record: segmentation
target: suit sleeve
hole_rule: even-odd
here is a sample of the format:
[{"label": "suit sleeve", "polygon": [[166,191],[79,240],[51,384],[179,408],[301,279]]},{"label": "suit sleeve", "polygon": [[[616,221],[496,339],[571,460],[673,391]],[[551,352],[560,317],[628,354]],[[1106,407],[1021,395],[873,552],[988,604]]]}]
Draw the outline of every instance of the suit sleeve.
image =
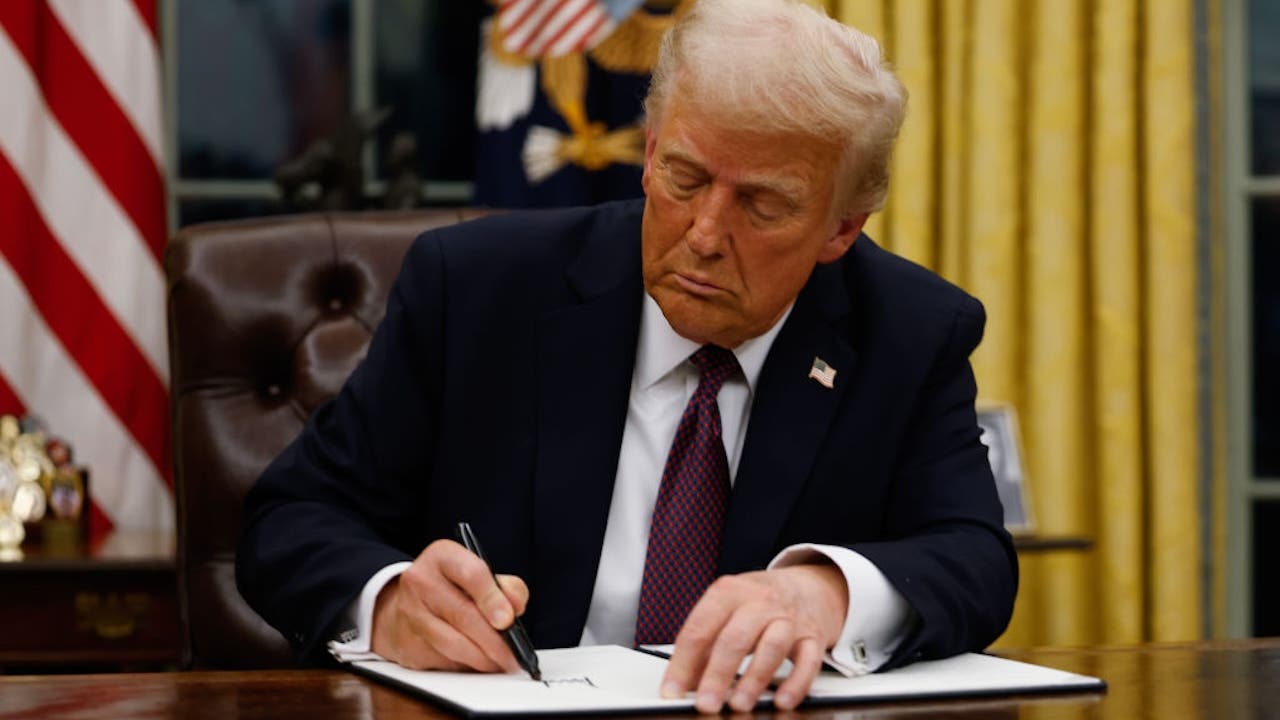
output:
[{"label": "suit sleeve", "polygon": [[411,247],[389,297],[387,311],[372,340],[367,355],[340,392],[311,416],[300,436],[267,468],[245,499],[245,525],[237,555],[236,574],[238,589],[251,606],[290,641],[302,661],[321,659],[324,643],[331,637],[342,614],[374,572],[390,564],[412,559],[426,542],[412,513],[422,506],[438,425],[442,376],[441,342],[444,311],[443,261],[438,240],[430,233],[419,238]]},{"label": "suit sleeve", "polygon": [[985,316],[978,301],[965,296],[956,311],[948,338],[937,355],[911,417],[885,514],[885,541],[853,545],[854,549],[876,565],[914,609],[918,622],[913,632],[899,645],[883,669],[889,669],[920,659],[937,658],[984,648],[1002,633],[1011,617],[1018,578],[1017,558],[1010,537],[1003,527],[1002,511],[974,410],[976,383],[968,357],[981,339]]}]

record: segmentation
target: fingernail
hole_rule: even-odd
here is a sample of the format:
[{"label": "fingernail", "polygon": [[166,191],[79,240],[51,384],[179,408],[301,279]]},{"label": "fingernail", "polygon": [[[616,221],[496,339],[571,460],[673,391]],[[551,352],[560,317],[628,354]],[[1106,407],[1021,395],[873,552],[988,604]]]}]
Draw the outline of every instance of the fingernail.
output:
[{"label": "fingernail", "polygon": [[500,607],[491,612],[490,617],[493,624],[501,629],[511,624],[510,614],[506,608]]},{"label": "fingernail", "polygon": [[700,712],[709,713],[719,712],[722,706],[722,701],[715,693],[706,692],[698,695],[695,702],[697,708]]},{"label": "fingernail", "polygon": [[677,699],[683,697],[684,693],[683,688],[677,683],[672,681],[663,684],[661,687],[661,697],[668,699]]},{"label": "fingernail", "polygon": [[730,700],[730,704],[733,709],[742,712],[748,711],[753,708],[754,703],[750,699],[745,692],[736,692]]},{"label": "fingernail", "polygon": [[780,692],[775,695],[774,701],[777,707],[781,709],[788,710],[796,708],[797,702],[795,696],[788,692]]}]

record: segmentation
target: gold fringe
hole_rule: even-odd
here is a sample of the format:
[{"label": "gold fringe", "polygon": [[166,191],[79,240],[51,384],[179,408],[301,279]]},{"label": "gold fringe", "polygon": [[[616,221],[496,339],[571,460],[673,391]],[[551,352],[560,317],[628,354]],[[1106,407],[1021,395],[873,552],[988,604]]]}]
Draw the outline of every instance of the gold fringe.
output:
[{"label": "gold fringe", "polygon": [[589,124],[586,133],[576,133],[571,137],[566,137],[559,147],[557,155],[568,162],[572,162],[590,171],[600,170],[611,164],[626,164],[639,165],[643,163],[644,131],[636,126],[631,126],[607,133],[603,123],[594,122]]}]

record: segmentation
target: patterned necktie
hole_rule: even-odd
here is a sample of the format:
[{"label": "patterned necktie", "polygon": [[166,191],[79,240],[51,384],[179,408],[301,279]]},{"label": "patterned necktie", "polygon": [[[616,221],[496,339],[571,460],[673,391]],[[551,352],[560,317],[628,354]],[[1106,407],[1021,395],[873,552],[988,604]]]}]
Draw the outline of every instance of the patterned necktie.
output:
[{"label": "patterned necktie", "polygon": [[733,352],[707,344],[689,358],[701,373],[700,383],[685,409],[667,459],[653,515],[643,575],[636,627],[635,644],[671,644],[688,613],[715,578],[722,526],[729,495],[729,471],[716,395],[726,379],[740,369]]}]

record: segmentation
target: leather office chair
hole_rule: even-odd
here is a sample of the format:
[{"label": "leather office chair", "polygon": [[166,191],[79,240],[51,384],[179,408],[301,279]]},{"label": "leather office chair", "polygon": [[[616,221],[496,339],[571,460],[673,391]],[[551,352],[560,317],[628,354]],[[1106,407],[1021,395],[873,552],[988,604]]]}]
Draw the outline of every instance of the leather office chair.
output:
[{"label": "leather office chair", "polygon": [[336,392],[364,354],[373,331],[383,316],[388,292],[411,240],[424,230],[479,216],[486,210],[447,210],[311,214],[197,225],[183,229],[167,247],[165,261],[168,289],[172,437],[177,508],[179,591],[186,667],[251,668],[293,665],[293,657],[285,640],[246,605],[234,586],[234,556],[242,525],[242,498],[265,466],[298,434],[309,414]]}]

